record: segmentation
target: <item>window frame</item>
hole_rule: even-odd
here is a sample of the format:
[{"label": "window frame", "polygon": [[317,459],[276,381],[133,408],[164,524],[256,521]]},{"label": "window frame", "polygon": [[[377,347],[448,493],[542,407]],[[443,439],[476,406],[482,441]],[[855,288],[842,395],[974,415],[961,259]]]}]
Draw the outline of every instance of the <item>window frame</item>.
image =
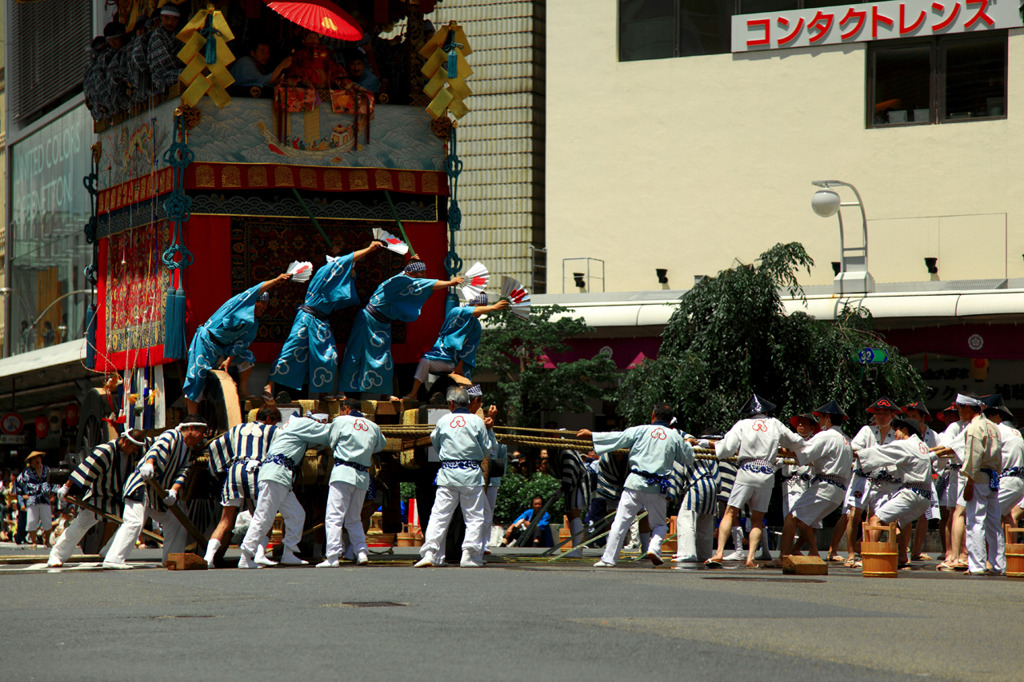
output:
[{"label": "window frame", "polygon": [[[1009,78],[1008,45],[1008,30],[1000,30],[886,41],[874,41],[866,43],[865,123],[867,129],[883,129],[930,125],[942,125],[981,121],[1004,120],[1008,118],[1008,82]],[[1003,83],[1002,93],[1003,111],[1001,115],[973,116],[952,119],[947,118],[947,56],[950,45],[991,40],[996,36],[1000,36],[1002,45]],[[929,49],[929,115],[927,121],[908,121],[900,123],[878,123],[874,121],[877,75],[877,57],[882,53],[914,48],[926,45]]]}]

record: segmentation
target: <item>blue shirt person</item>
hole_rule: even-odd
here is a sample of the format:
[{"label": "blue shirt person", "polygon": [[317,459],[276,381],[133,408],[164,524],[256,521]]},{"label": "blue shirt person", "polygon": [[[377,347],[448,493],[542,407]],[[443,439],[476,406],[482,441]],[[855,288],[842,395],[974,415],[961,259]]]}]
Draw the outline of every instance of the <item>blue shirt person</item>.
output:
[{"label": "blue shirt person", "polygon": [[228,300],[202,325],[197,329],[189,348],[186,377],[183,390],[189,415],[198,413],[198,403],[202,396],[208,372],[216,366],[226,372],[233,361],[239,366],[242,394],[246,393],[247,382],[255,360],[249,346],[256,336],[258,329],[258,319],[266,310],[269,290],[293,277],[288,273],[283,273],[274,278],[252,287]]},{"label": "blue shirt person", "polygon": [[470,378],[476,365],[476,355],[481,335],[481,324],[478,318],[487,313],[508,308],[509,302],[504,299],[493,305],[488,305],[487,293],[482,293],[459,307],[455,307],[448,311],[438,337],[433,346],[421,359],[415,372],[413,386],[405,398],[414,399],[430,373],[451,372]]},{"label": "blue shirt person", "polygon": [[329,320],[330,315],[340,309],[359,303],[355,285],[354,264],[384,246],[380,241],[374,241],[368,247],[338,258],[328,256],[326,264],[318,269],[309,282],[303,305],[299,306],[292,328],[271,373],[270,380],[264,390],[264,401],[272,401],[275,381],[297,391],[307,382],[313,392],[332,392],[336,381],[338,357],[335,341]]},{"label": "blue shirt person", "polygon": [[406,266],[405,270],[380,284],[372,295],[368,305],[356,316],[343,359],[339,389],[355,392],[391,393],[394,367],[391,352],[391,325],[393,321],[411,322],[417,319],[423,306],[434,291],[463,284],[463,276],[446,281],[424,278],[426,267],[422,261],[413,260]]},{"label": "blue shirt person", "polygon": [[[530,525],[536,515],[540,513],[544,503],[542,496],[535,496],[531,502],[531,508],[526,510],[516,518],[507,530],[502,545],[506,546],[520,537]],[[539,518],[532,540],[530,544],[534,546],[550,547],[552,543],[552,537],[550,527],[550,515],[545,511]]]}]

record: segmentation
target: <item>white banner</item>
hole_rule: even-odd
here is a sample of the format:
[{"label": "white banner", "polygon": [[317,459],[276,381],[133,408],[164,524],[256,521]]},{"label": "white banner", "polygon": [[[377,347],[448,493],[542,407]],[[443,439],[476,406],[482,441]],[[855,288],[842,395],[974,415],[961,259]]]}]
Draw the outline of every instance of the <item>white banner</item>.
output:
[{"label": "white banner", "polygon": [[903,38],[935,36],[1022,27],[1019,0],[899,0],[884,2],[851,4],[822,8],[739,15],[732,16],[731,41],[732,53],[740,52],[862,42]]}]

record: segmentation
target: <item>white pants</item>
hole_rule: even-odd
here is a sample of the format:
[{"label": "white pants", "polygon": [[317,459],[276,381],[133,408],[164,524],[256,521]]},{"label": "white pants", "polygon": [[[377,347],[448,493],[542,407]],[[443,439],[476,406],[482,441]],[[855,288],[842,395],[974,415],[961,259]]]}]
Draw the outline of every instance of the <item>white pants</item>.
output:
[{"label": "white pants", "polygon": [[658,493],[647,493],[624,488],[620,500],[602,559],[606,563],[615,564],[620,554],[625,534],[641,509],[646,509],[651,532],[649,547],[648,551],[661,557],[661,546],[667,530],[666,517],[666,497]]},{"label": "white pants", "polygon": [[443,360],[437,360],[422,358],[419,362],[413,376],[425,385],[429,374],[449,373],[455,369],[456,365],[451,362]]},{"label": "white pants", "polygon": [[148,508],[148,491],[141,502],[126,499],[122,523],[112,540],[105,558],[106,562],[125,563],[130,553],[134,548],[144,526],[147,516],[159,523],[164,539],[162,556],[165,563],[169,554],[184,552],[187,534],[184,528],[170,512],[160,512]]},{"label": "white pants", "polygon": [[254,557],[260,543],[270,530],[278,511],[282,515],[285,525],[284,535],[282,540],[285,551],[296,552],[305,520],[305,512],[291,488],[277,482],[260,480],[258,498],[252,521],[240,546],[241,551],[247,554],[250,558]]},{"label": "white pants", "polygon": [[1011,511],[1024,497],[1024,479],[1013,476],[1000,478],[999,485],[1000,486],[998,495],[1001,515],[1008,515]]},{"label": "white pants", "polygon": [[352,552],[354,556],[368,551],[365,534],[361,519],[361,510],[367,490],[358,488],[353,484],[338,481],[330,484],[328,493],[327,508],[325,518],[326,550],[326,560],[337,561],[343,552],[342,532],[343,528],[348,530]]},{"label": "white pants", "polygon": [[26,505],[26,535],[34,534],[38,530],[45,532],[50,531],[52,526],[52,510],[49,502]]},{"label": "white pants", "polygon": [[75,548],[90,529],[95,525],[104,520],[89,511],[83,509],[64,530],[52,547],[49,557],[49,563],[66,563],[74,552]]},{"label": "white pants", "polygon": [[487,552],[493,524],[493,518],[499,486],[488,486],[485,492],[485,500],[486,504],[484,526],[483,551]]},{"label": "white pants", "polygon": [[485,537],[485,510],[487,504],[483,486],[438,486],[435,497],[420,556],[435,563],[444,552],[442,547],[449,523],[456,507],[461,505],[466,525],[465,538],[462,547],[464,553],[468,552],[474,561],[481,561]]},{"label": "white pants", "polygon": [[691,561],[701,563],[712,556],[714,547],[714,514],[702,514],[692,511],[680,509],[677,516],[677,524],[678,556],[685,561]]},{"label": "white pants", "polygon": [[965,502],[966,524],[966,543],[969,559],[969,572],[983,572],[986,568],[986,556],[994,571],[1001,573],[1005,571],[1005,540],[1000,524],[1000,509],[998,492],[989,490],[987,482],[975,482],[973,489],[973,498]]}]

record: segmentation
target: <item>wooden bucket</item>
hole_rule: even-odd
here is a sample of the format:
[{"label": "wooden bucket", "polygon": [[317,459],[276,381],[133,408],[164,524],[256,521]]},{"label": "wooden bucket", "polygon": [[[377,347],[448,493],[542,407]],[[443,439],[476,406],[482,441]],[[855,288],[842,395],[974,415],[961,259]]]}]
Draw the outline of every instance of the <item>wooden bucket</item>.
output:
[{"label": "wooden bucket", "polygon": [[1006,567],[1005,576],[1015,578],[1024,578],[1024,544],[1018,543],[1011,543],[1010,541],[1014,535],[1020,535],[1024,534],[1024,528],[1015,528],[1005,525],[1006,545],[1005,544]]},{"label": "wooden bucket", "polygon": [[862,568],[862,576],[867,577],[897,578],[898,574],[898,548],[896,536],[896,525],[894,523],[884,526],[874,526],[866,524],[862,526],[864,532],[877,530],[888,532],[888,539],[883,542],[869,542],[862,540],[861,546]]},{"label": "wooden bucket", "polygon": [[396,534],[396,546],[401,547],[417,547],[422,545],[422,536],[414,532],[403,532]]}]

